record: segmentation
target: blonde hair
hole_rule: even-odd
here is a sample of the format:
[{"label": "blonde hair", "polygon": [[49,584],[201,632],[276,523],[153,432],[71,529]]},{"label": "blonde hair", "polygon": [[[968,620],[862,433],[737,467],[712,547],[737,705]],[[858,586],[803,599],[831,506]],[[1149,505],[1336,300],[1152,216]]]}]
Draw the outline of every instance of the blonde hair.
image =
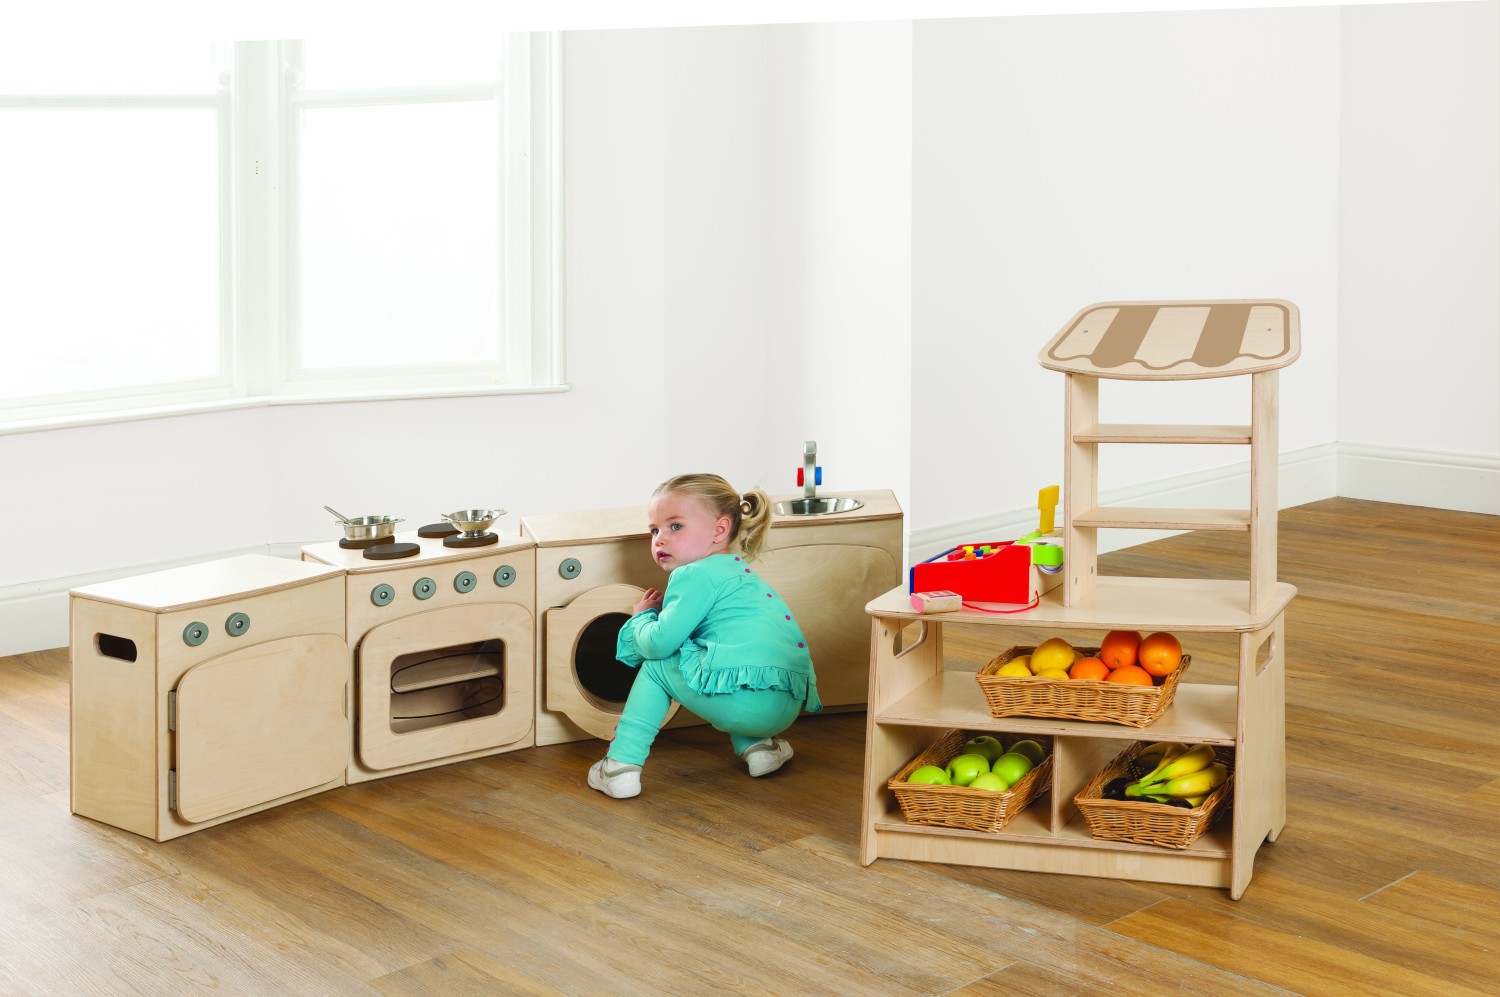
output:
[{"label": "blonde hair", "polygon": [[721,476],[703,473],[694,473],[675,476],[659,485],[653,493],[653,497],[669,494],[687,495],[700,500],[716,518],[723,516],[731,520],[730,542],[731,548],[737,539],[747,561],[755,559],[763,550],[771,518],[771,502],[767,493],[759,489],[752,489],[741,495]]}]

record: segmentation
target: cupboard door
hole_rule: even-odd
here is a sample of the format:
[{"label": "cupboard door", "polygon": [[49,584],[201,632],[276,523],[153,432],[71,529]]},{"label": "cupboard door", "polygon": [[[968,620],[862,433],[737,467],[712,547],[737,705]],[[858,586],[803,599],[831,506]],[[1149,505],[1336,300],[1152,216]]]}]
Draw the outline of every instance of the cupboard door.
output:
[{"label": "cupboard door", "polygon": [[351,733],[346,711],[349,657],[344,639],[331,633],[282,638],[224,654],[189,669],[178,683],[176,717],[177,813],[185,820],[196,824],[340,779],[348,762]]},{"label": "cupboard door", "polygon": [[808,641],[818,679],[818,693],[825,706],[860,704],[867,700],[870,634],[865,605],[900,582],[900,568],[884,549],[868,546],[830,544],[780,548],[767,551],[750,564],[756,575],[777,591],[787,603]]}]

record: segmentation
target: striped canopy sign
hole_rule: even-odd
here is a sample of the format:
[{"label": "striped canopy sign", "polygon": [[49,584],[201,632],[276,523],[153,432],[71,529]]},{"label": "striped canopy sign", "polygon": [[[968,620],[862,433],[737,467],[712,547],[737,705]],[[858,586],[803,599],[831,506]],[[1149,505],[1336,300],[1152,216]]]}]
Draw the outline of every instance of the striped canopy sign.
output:
[{"label": "striped canopy sign", "polygon": [[1246,301],[1130,302],[1098,304],[1084,309],[1043,348],[1038,360],[1049,369],[1101,377],[1128,379],[1179,379],[1227,376],[1277,369],[1296,360],[1301,349],[1297,306],[1278,300]]}]

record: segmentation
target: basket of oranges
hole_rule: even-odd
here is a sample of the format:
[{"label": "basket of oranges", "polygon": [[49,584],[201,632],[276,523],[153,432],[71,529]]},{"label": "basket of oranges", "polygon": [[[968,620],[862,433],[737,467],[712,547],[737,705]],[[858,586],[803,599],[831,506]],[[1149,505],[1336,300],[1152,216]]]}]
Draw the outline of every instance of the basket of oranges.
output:
[{"label": "basket of oranges", "polygon": [[1191,663],[1174,634],[1159,632],[1142,637],[1137,631],[1109,631],[1098,648],[1075,648],[1061,637],[1053,637],[1034,647],[1011,647],[976,672],[976,678],[993,717],[1024,716],[1106,722],[1135,727],[1148,727],[1171,706],[1183,674]]},{"label": "basket of oranges", "polygon": [[899,802],[907,823],[950,827],[989,832],[1000,831],[1051,785],[1053,745],[1050,735],[1029,736],[973,732],[955,729],[947,731],[940,739],[913,758],[886,783]]}]

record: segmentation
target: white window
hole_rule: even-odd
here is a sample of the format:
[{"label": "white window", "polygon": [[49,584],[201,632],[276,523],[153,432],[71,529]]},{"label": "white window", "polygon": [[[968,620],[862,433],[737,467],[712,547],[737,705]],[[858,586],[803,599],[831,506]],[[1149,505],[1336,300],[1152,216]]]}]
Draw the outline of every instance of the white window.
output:
[{"label": "white window", "polygon": [[8,154],[0,157],[0,428],[199,406],[533,389],[562,383],[555,166],[556,62],[552,38],[496,35],[379,50],[332,41],[235,43],[200,52],[86,49],[64,54],[0,50],[0,131]]}]

